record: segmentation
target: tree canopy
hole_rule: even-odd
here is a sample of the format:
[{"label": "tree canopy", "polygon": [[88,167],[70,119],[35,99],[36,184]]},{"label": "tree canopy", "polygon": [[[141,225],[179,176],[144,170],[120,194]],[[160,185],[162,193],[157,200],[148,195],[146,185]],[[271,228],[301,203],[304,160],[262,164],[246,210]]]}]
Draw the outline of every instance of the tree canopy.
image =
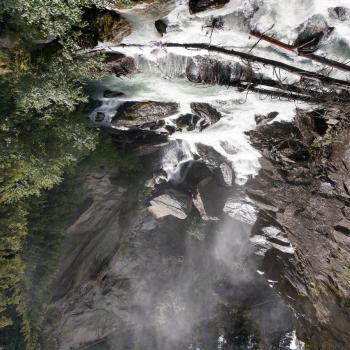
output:
[{"label": "tree canopy", "polygon": [[[28,232],[28,219],[33,198],[38,198],[61,181],[65,170],[96,148],[98,131],[81,111],[81,105],[88,101],[83,89],[87,80],[97,78],[105,73],[105,67],[101,56],[82,55],[79,44],[83,29],[86,25],[82,18],[85,9],[92,6],[105,6],[107,1],[101,0],[73,0],[67,1],[45,0],[5,0],[0,2],[0,246],[0,329],[5,327],[5,332],[10,332],[11,327],[19,327],[15,324],[19,319],[27,329],[21,290],[21,284],[24,268],[22,253],[23,238]],[[0,340],[0,345],[15,349],[20,348],[18,342],[2,344]]]}]

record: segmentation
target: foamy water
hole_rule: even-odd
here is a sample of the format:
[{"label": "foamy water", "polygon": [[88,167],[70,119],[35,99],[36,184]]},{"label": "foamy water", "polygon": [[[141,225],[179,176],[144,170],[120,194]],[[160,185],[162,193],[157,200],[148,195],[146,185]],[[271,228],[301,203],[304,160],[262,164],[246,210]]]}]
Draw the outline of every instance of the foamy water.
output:
[{"label": "foamy water", "polygon": [[[134,58],[141,73],[125,79],[109,78],[105,83],[109,88],[125,93],[126,97],[114,99],[103,99],[103,105],[98,109],[107,115],[107,122],[111,119],[119,105],[125,101],[173,101],[180,104],[180,114],[190,112],[190,102],[209,102],[224,116],[219,122],[201,132],[196,131],[177,133],[172,137],[184,141],[178,144],[186,148],[186,157],[196,153],[196,144],[201,143],[211,146],[230,161],[236,173],[236,183],[243,184],[251,176],[256,175],[259,169],[259,153],[250,145],[245,132],[255,127],[254,116],[275,111],[279,113],[276,120],[289,120],[293,118],[296,107],[308,107],[294,102],[277,100],[250,93],[239,93],[235,89],[221,86],[209,86],[190,83],[186,78],[185,71],[189,58],[198,55],[208,55],[222,60],[239,61],[235,58],[208,52],[204,50],[187,50],[183,48],[163,48],[160,42],[175,42],[179,43],[196,42],[235,48],[248,52],[256,40],[248,36],[251,27],[264,31],[274,24],[273,33],[278,33],[278,38],[287,42],[296,38],[298,26],[314,14],[322,14],[330,24],[336,26],[332,45],[322,48],[324,52],[332,51],[339,40],[350,44],[350,26],[330,18],[327,9],[332,6],[346,6],[348,0],[316,0],[312,1],[294,0],[232,0],[222,8],[209,10],[191,16],[189,10],[188,1],[178,0],[157,10],[154,5],[140,5],[130,10],[121,10],[122,14],[132,25],[132,34],[125,38],[123,43],[149,45],[145,48],[133,47],[114,47],[112,43],[107,44],[109,50],[120,51]],[[253,50],[254,54],[310,69],[310,61],[276,48],[272,48],[266,43],[262,42]],[[165,17],[168,22],[167,32],[162,38],[155,28],[154,21],[160,16]],[[206,25],[213,16],[222,16],[224,23],[223,29],[211,31]],[[164,166],[169,172],[181,159],[174,159],[173,154],[164,155]],[[252,66],[266,77],[273,77],[273,69],[256,65]],[[281,77],[291,84],[299,78],[292,74],[281,72]],[[344,79],[345,73],[333,71],[333,75]],[[321,68],[316,64],[312,64],[314,70]],[[222,145],[229,145],[230,151]]]}]

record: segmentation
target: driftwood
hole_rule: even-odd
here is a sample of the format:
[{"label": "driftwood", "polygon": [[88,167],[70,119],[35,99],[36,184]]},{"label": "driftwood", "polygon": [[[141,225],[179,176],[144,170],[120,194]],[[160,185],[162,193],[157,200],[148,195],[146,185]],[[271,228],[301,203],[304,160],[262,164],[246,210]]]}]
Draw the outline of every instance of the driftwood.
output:
[{"label": "driftwood", "polygon": [[291,93],[293,92],[284,91],[270,90],[257,87],[252,85],[253,86],[244,86],[240,85],[242,86],[238,86],[238,91],[243,92],[252,92],[267,96],[271,96],[283,99],[295,101],[312,102],[312,100],[311,96],[307,96]]},{"label": "driftwood", "polygon": [[[164,47],[179,47],[189,49],[200,49],[224,54],[226,55],[238,57],[248,62],[254,62],[259,63],[281,69],[290,73],[298,75],[306,79],[319,82],[326,87],[350,90],[350,82],[348,81],[334,78],[315,72],[308,71],[285,63],[270,59],[231,49],[200,43],[162,43],[161,45]],[[115,47],[146,47],[150,45],[126,44],[121,44]]]},{"label": "driftwood", "polygon": [[[312,103],[320,103],[332,101],[341,102],[350,101],[350,95],[347,91],[339,92],[335,90],[318,90],[307,86],[292,84],[286,84],[278,80],[253,78],[249,80],[242,80],[230,83],[225,82],[227,85],[237,87],[239,91],[256,92],[262,94],[283,98],[290,100],[297,100]],[[274,89],[265,89],[269,87]]]},{"label": "driftwood", "polygon": [[296,53],[299,56],[305,57],[318,62],[322,64],[330,66],[343,71],[350,72],[350,66],[347,65],[340,62],[323,57],[312,53],[308,54],[298,51],[298,47],[284,43],[278,40],[264,34],[257,32],[252,31],[249,33],[253,36],[254,36],[260,40],[263,40],[277,46],[289,51]]},{"label": "driftwood", "polygon": [[[277,90],[273,90],[265,89],[253,84],[243,84],[245,83],[237,85],[238,90],[242,92],[253,92],[258,93],[262,95],[270,96],[288,100],[299,101],[310,103],[316,103],[343,102],[350,102],[350,95],[346,95],[340,94],[334,91],[328,92],[322,92],[310,90],[306,90],[301,93],[293,93],[293,85],[284,85],[283,89],[281,87]],[[261,86],[265,86],[262,83]]]}]

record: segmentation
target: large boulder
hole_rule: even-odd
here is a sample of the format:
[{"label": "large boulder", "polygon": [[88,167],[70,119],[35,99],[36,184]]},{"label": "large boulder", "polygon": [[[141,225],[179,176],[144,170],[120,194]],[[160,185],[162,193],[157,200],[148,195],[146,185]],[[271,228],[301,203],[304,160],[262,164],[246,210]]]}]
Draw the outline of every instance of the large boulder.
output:
[{"label": "large boulder", "polygon": [[131,75],[137,71],[136,63],[132,57],[125,56],[124,54],[117,52],[107,52],[105,55],[105,60],[110,70],[115,76],[119,77]]},{"label": "large boulder", "polygon": [[180,189],[184,191],[195,193],[197,189],[199,183],[204,180],[213,177],[213,172],[209,168],[206,163],[200,160],[190,160],[179,164],[177,171],[170,180],[170,183],[175,187]]},{"label": "large boulder", "polygon": [[213,124],[214,124],[220,120],[222,116],[220,112],[219,112],[213,107],[210,104],[206,103],[198,103],[194,102],[190,105],[193,113],[201,117],[200,126],[201,130]]},{"label": "large boulder", "polygon": [[207,103],[198,103],[194,102],[190,104],[192,113],[189,113],[181,115],[176,119],[176,126],[180,129],[186,129],[187,131],[191,131],[198,128],[201,132],[204,129],[220,120],[222,116],[217,110]]},{"label": "large boulder", "polygon": [[194,14],[199,12],[204,11],[211,8],[216,8],[224,6],[225,4],[229,2],[229,0],[190,0],[189,3],[189,5],[190,13]]},{"label": "large boulder", "polygon": [[255,115],[255,121],[257,125],[264,125],[271,121],[278,116],[279,112],[271,112],[265,115],[259,114]]},{"label": "large boulder", "polygon": [[194,199],[194,203],[202,218],[207,217],[218,217],[222,215],[224,207],[233,185],[234,179],[234,174],[232,168],[224,158],[217,152],[209,146],[198,144],[197,148],[199,155],[202,155],[205,160],[190,160],[180,164],[177,171],[170,180],[171,185],[180,190],[191,194]]},{"label": "large boulder", "polygon": [[131,28],[128,22],[119,14],[115,11],[107,9],[99,9],[94,6],[86,9],[83,15],[83,20],[89,24],[82,29],[81,45],[85,47],[95,47],[100,42],[111,42],[115,44],[120,43],[123,39],[131,33]]},{"label": "large boulder", "polygon": [[103,97],[108,98],[115,98],[125,96],[125,94],[123,92],[110,90],[111,89],[108,89],[104,91],[103,96]]},{"label": "large boulder", "polygon": [[178,112],[178,104],[174,102],[141,101],[137,102],[129,102],[129,101],[122,104],[118,109],[112,121],[112,125],[118,127],[134,127],[149,128],[153,126],[157,128],[157,126],[161,127],[165,125],[163,119],[174,114]]},{"label": "large boulder", "polygon": [[334,19],[337,19],[341,21],[346,21],[350,20],[350,8],[338,6],[339,7],[332,7],[328,9],[329,16]]}]

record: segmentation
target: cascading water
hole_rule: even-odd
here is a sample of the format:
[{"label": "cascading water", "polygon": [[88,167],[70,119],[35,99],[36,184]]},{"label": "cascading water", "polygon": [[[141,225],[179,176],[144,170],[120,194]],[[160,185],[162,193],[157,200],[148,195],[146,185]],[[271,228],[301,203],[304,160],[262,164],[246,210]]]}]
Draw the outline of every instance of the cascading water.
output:
[{"label": "cascading water", "polygon": [[[220,9],[213,9],[194,15],[189,14],[188,1],[177,1],[151,11],[141,5],[131,10],[121,10],[122,15],[131,22],[132,34],[125,38],[123,43],[149,45],[143,48],[133,47],[113,47],[113,43],[103,44],[111,51],[118,51],[134,58],[139,72],[130,79],[120,79],[110,78],[105,82],[107,87],[124,93],[126,97],[113,99],[104,99],[103,104],[98,110],[106,113],[110,121],[119,105],[125,101],[138,101],[147,100],[167,102],[172,101],[180,103],[179,114],[190,113],[190,102],[208,102],[214,105],[224,116],[217,124],[201,132],[192,132],[176,133],[173,137],[184,141],[182,145],[187,144],[185,148],[195,154],[197,142],[209,145],[231,161],[237,175],[236,180],[238,184],[243,184],[250,175],[256,175],[259,167],[258,161],[259,155],[249,144],[245,132],[255,127],[254,115],[278,112],[277,120],[291,120],[297,106],[295,102],[274,100],[251,93],[239,93],[234,88],[193,84],[186,80],[186,68],[191,57],[209,54],[204,50],[188,50],[181,48],[167,48],[159,46],[161,42],[197,42],[249,50],[254,43],[247,35],[250,28],[257,28],[263,31],[270,27],[272,23],[282,40],[295,39],[297,27],[313,14],[322,13],[332,25],[332,20],[328,18],[327,7],[345,5],[346,1],[338,0],[336,4],[326,1],[309,4],[301,1],[287,4],[288,16],[286,16],[286,3],[282,6],[280,1],[235,0],[230,2]],[[261,43],[254,50],[255,54],[289,63],[291,59],[281,51],[272,49],[265,43]],[[156,30],[154,24],[155,19],[165,15],[168,23],[167,33],[162,37]],[[215,16],[222,16],[224,23],[223,29],[214,29],[213,34],[207,24]],[[347,36],[349,29],[342,25],[336,35],[338,40],[348,41]],[[292,61],[303,67],[310,67],[310,61],[295,56]],[[271,78],[274,74],[272,69],[260,66],[259,73]],[[282,73],[280,78],[293,82],[298,78],[290,74]],[[210,52],[209,56],[219,60],[235,60]],[[168,170],[173,160],[163,166]],[[165,156],[165,163],[171,158]],[[325,46],[323,50],[328,51],[329,47]],[[174,120],[178,114],[169,118]],[[315,64],[314,69],[319,69]]]},{"label": "cascading water", "polygon": [[[158,9],[143,5],[137,6],[130,10],[119,10],[132,26],[132,34],[124,39],[123,43],[144,45],[144,47],[125,47],[115,46],[111,43],[100,45],[110,51],[118,51],[134,58],[139,73],[123,79],[112,77],[107,78],[95,90],[93,97],[101,100],[103,104],[90,115],[94,120],[100,111],[108,117],[102,122],[109,124],[121,104],[128,101],[142,101],[175,102],[179,104],[178,112],[166,118],[172,124],[179,116],[191,112],[190,104],[194,102],[209,103],[223,116],[218,122],[201,131],[191,131],[177,132],[170,136],[174,141],[163,157],[163,167],[169,178],[177,179],[179,165],[198,156],[198,145],[209,146],[224,157],[231,164],[236,176],[236,184],[242,186],[248,178],[258,173],[260,154],[250,144],[246,132],[256,127],[255,116],[276,112],[274,120],[291,120],[294,116],[296,107],[310,108],[305,104],[268,98],[247,92],[242,93],[233,87],[193,83],[187,80],[187,71],[190,60],[197,56],[206,56],[221,61],[240,62],[232,57],[209,53],[204,50],[187,50],[183,48],[165,48],[159,43],[166,42],[181,43],[196,42],[239,49],[248,52],[256,41],[249,40],[248,31],[254,27],[264,32],[274,24],[273,31],[278,33],[280,38],[287,42],[295,39],[298,27],[311,16],[320,13],[332,25],[334,20],[329,17],[327,7],[347,5],[347,0],[322,1],[316,0],[307,2],[300,0],[291,2],[276,0],[232,0],[222,8],[208,10],[191,16],[187,1],[177,0]],[[268,44],[261,42],[254,50],[254,54],[302,67],[310,68],[310,60],[295,56],[288,56],[285,52],[272,48]],[[338,24],[334,42],[320,49],[322,53],[341,55],[339,40],[345,53],[349,52],[350,30],[348,26]],[[155,28],[154,21],[161,17],[166,17],[167,31],[162,38]],[[272,78],[276,73],[270,68],[254,65],[257,74]],[[102,93],[105,88],[123,93],[123,95],[115,98],[103,98]],[[220,16],[223,22],[222,28],[212,29],[209,25],[214,17]],[[279,78],[291,83],[299,78],[289,73],[280,73]],[[249,205],[241,210],[250,221],[253,215]],[[290,349],[300,349],[294,333]],[[223,346],[225,339],[219,336],[218,347]],[[320,67],[317,63],[311,66],[316,72]],[[332,72],[335,77],[339,77],[338,73]]]}]

